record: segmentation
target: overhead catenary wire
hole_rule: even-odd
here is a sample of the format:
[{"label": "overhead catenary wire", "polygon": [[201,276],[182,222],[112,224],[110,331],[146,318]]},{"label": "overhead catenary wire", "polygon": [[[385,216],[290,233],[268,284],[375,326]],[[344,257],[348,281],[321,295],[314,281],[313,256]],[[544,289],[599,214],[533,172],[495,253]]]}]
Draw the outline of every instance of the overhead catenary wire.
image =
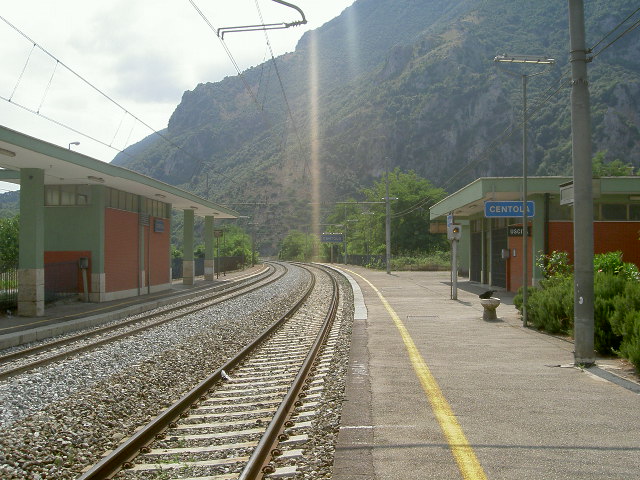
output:
[{"label": "overhead catenary wire", "polygon": [[[300,152],[303,153],[304,151],[301,138],[287,97],[286,92],[277,64],[269,38],[265,29],[264,33],[267,46],[269,50],[276,75],[281,89],[287,112],[297,139]],[[260,21],[264,23],[262,13],[259,5],[258,0],[255,0],[255,4],[260,18]],[[305,157],[305,169],[310,172],[309,159]],[[304,19],[304,15],[300,9],[298,9],[301,13]],[[277,3],[284,3],[280,1]]]},{"label": "overhead catenary wire", "polygon": [[39,113],[45,101],[48,92],[50,88],[58,66],[60,62],[56,61],[54,68],[48,83],[45,89],[42,99],[38,108],[37,111]]},{"label": "overhead catenary wire", "polygon": [[[605,35],[595,44],[590,48],[590,52],[596,49],[600,44],[623,25],[631,18],[637,13],[640,12],[640,7],[639,7],[630,14],[615,27],[612,29]],[[598,51],[601,52],[608,47],[608,46]],[[616,39],[608,45],[615,43]],[[627,33],[628,32],[624,32],[623,35]],[[636,24],[637,27],[637,21]]]},{"label": "overhead catenary wire", "polygon": [[[469,169],[481,162],[487,159],[489,155],[496,151],[509,137],[515,133],[515,128],[522,125],[522,121],[518,124],[512,124],[505,129],[476,159],[466,164],[445,182],[442,187],[446,189],[448,186],[452,185],[454,181]],[[536,104],[529,115],[529,119],[534,118],[541,108],[546,104],[563,88],[571,83],[571,78],[566,78],[551,93],[547,94],[554,87],[550,87],[545,93],[546,97],[538,104]],[[640,7],[635,10],[594,44],[588,51],[592,52],[610,36],[640,11]],[[594,59],[622,38],[640,25],[640,19],[626,29],[613,40],[592,55],[591,60]],[[567,67],[561,76],[561,80],[570,73],[570,67]]]},{"label": "overhead catenary wire", "polygon": [[224,40],[217,34],[217,30],[205,14],[197,5],[194,0],[188,0],[201,18],[217,37],[243,83],[245,88],[259,109],[260,109],[259,101],[248,83],[238,64]]},{"label": "overhead catenary wire", "polygon": [[[101,96],[134,119],[170,145],[179,150],[189,157],[197,161],[202,161],[174,142],[167,136],[156,130],[137,116],[132,113],[113,98],[101,90],[95,85],[67,65],[35,41],[4,17],[0,14],[0,19],[11,28],[33,45],[15,88],[10,98],[0,95],[0,98],[57,125],[67,129],[82,136],[130,157],[135,158],[131,155],[125,153],[124,149],[117,148],[93,136],[83,132],[64,123],[42,114],[40,110],[46,96],[46,90],[38,110],[34,110],[30,108],[15,102],[12,98],[24,73],[33,50],[37,48],[57,63],[47,86],[47,91],[51,83],[58,66],[61,66]],[[235,180],[220,173],[219,174],[232,182],[238,184]]]},{"label": "overhead catenary wire", "polygon": [[31,56],[37,45],[34,42],[31,49],[20,74],[15,85],[13,90],[10,96],[8,101],[10,102],[13,97],[14,96],[17,89],[20,84],[25,72],[31,58]]},{"label": "overhead catenary wire", "polygon": [[627,34],[636,28],[640,25],[640,20],[638,20],[619,35],[612,41],[602,48],[599,51],[592,55],[591,60],[595,59],[598,56],[622,38]]}]

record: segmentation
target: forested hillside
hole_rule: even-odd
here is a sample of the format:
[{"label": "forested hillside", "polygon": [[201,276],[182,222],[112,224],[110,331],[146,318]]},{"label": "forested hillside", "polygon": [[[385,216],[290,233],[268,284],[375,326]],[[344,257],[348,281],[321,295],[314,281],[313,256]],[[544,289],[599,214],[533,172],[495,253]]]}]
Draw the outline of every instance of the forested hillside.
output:
[{"label": "forested hillside", "polygon": [[[520,72],[517,66],[494,63],[494,56],[502,53],[543,55],[557,60],[550,72],[529,79],[530,132],[530,174],[571,174],[568,43],[567,2],[515,0],[358,0],[337,18],[302,37],[295,51],[246,71],[242,76],[200,85],[185,93],[163,133],[182,149],[177,149],[155,135],[115,158],[114,162],[188,189],[221,203],[257,202],[270,204],[259,211],[242,211],[278,231],[308,223],[309,188],[312,181],[312,152],[317,152],[321,198],[330,201],[356,196],[360,188],[369,186],[389,167],[413,171],[451,192],[479,176],[520,176],[522,95],[520,78],[504,71]],[[587,44],[595,46],[596,58],[589,65],[594,151],[606,151],[606,157],[640,165],[640,34],[636,29],[603,50],[618,34],[597,43],[638,7],[633,0],[595,0],[586,2]],[[525,73],[534,73],[544,67],[528,66]]]}]

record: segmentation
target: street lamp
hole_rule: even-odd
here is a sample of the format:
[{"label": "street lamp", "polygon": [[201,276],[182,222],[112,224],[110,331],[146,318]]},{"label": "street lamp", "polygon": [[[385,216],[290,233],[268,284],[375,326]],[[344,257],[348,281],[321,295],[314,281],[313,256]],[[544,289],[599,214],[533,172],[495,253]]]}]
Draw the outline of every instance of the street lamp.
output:
[{"label": "street lamp", "polygon": [[80,142],[78,141],[73,141],[75,142],[70,142],[68,145],[68,149],[71,150],[71,145],[75,145],[76,146],[80,145]]},{"label": "street lamp", "polygon": [[[527,306],[528,294],[527,290],[528,286],[528,223],[527,200],[528,195],[527,186],[527,171],[528,167],[527,144],[527,79],[547,72],[546,70],[530,74],[520,73],[513,72],[505,69],[507,73],[521,77],[522,81],[523,99],[523,130],[522,134],[523,154],[522,196],[523,216],[523,231],[522,235],[523,255],[523,295],[522,314],[523,326],[527,327]],[[493,62],[500,63],[509,63],[530,64],[551,66],[556,63],[554,59],[542,56],[522,55],[511,55],[503,54],[495,57]]]}]

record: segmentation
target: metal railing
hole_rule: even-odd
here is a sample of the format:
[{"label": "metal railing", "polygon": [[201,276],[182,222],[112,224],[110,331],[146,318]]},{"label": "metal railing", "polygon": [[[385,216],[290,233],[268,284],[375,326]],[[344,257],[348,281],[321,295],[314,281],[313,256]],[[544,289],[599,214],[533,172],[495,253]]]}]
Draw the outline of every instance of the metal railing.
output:
[{"label": "metal railing", "polygon": [[[214,259],[214,270],[221,273],[240,269],[243,265],[244,260],[242,256],[230,256],[228,257],[218,257]],[[180,257],[176,258],[172,258],[172,279],[178,279],[183,277],[183,259]],[[204,258],[195,258],[194,261],[195,277],[204,275]]]},{"label": "metal railing", "polygon": [[12,269],[1,273],[0,274],[0,308],[6,309],[15,308],[17,307],[18,297],[18,278],[17,269]]}]

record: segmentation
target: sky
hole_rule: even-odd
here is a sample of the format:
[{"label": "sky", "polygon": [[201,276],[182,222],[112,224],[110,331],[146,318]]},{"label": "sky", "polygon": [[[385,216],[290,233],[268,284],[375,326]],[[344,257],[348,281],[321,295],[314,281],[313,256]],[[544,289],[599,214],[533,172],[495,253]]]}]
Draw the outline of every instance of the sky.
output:
[{"label": "sky", "polygon": [[[165,128],[184,91],[193,89],[200,83],[215,82],[238,73],[224,47],[228,48],[241,72],[272,58],[264,32],[226,33],[223,44],[212,29],[261,23],[258,6],[265,23],[288,23],[301,20],[300,12],[269,0],[104,0],[97,2],[82,0],[1,0],[0,17],[0,125],[108,162],[121,150],[158,130]],[[316,28],[337,16],[355,0],[287,0],[304,11],[308,24],[269,32],[268,39],[275,57],[292,50],[305,31]],[[0,181],[0,192],[16,188]],[[209,23],[201,17],[194,5],[204,14]]]}]

